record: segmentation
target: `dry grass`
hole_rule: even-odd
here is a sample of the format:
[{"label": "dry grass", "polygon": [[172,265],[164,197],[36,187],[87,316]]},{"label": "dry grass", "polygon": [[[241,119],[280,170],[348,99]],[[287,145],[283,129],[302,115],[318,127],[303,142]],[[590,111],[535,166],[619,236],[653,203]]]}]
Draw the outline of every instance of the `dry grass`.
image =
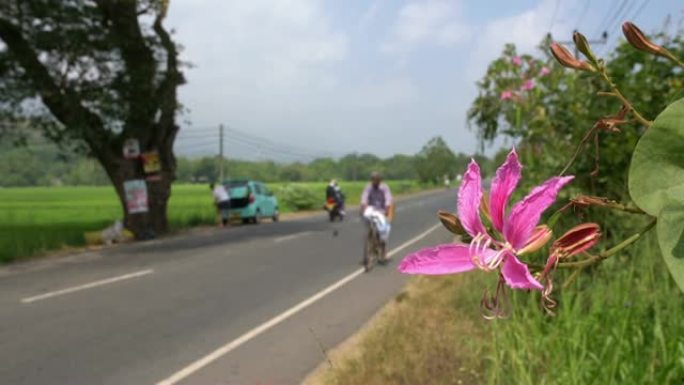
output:
[{"label": "dry grass", "polygon": [[327,362],[323,364],[304,381],[304,385],[386,385],[390,384],[423,385],[481,384],[485,381],[480,374],[483,362],[480,358],[482,337],[481,320],[477,305],[480,293],[473,293],[471,288],[479,286],[472,281],[481,279],[479,275],[437,277],[416,277],[358,333],[328,355],[334,366],[330,368]]}]

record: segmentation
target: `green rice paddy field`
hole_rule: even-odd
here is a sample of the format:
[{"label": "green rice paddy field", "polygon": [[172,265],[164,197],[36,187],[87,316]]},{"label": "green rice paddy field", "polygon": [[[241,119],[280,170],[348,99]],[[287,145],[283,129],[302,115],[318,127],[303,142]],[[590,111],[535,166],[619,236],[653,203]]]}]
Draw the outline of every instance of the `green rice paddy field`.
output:
[{"label": "green rice paddy field", "polygon": [[[0,263],[7,262],[66,247],[77,247],[85,244],[84,233],[103,229],[122,217],[120,204],[112,187],[83,187],[52,187],[6,188],[0,189]],[[207,185],[178,184],[173,186],[169,209],[169,219],[172,229],[176,230],[198,225],[214,223],[215,215],[211,194]],[[295,211],[286,196],[286,185],[308,193],[309,197],[319,197],[322,206],[326,184],[321,182],[283,184],[281,183],[268,184],[270,188],[280,200],[281,212],[290,212]],[[366,182],[342,182],[341,186],[348,198],[348,204],[358,203],[360,193]],[[389,183],[395,194],[410,193],[422,188],[414,181],[390,181]]]}]

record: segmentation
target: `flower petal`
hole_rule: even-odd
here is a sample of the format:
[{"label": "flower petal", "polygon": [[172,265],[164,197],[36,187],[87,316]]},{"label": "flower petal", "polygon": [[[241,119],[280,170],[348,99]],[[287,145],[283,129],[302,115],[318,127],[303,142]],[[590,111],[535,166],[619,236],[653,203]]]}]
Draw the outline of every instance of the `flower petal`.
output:
[{"label": "flower petal", "polygon": [[572,175],[565,177],[552,177],[541,185],[536,187],[521,201],[515,204],[504,224],[504,235],[506,240],[517,250],[523,247],[532,234],[539,221],[542,214],[555,200],[560,189],[574,178]]},{"label": "flower petal", "polygon": [[511,195],[515,189],[520,179],[522,166],[519,161],[515,148],[508,155],[506,160],[497,171],[496,175],[492,181],[490,193],[490,212],[494,228],[499,231],[503,230],[504,219],[506,206]]},{"label": "flower petal", "polygon": [[479,234],[486,234],[486,231],[481,221],[479,210],[480,203],[482,196],[480,169],[477,163],[473,160],[471,160],[459,189],[457,206],[458,210],[458,215],[464,228],[473,238]]},{"label": "flower petal", "polygon": [[508,254],[504,262],[501,270],[505,281],[512,289],[529,289],[542,290],[543,286],[531,275],[527,266],[519,260],[518,260],[516,256],[512,254]]},{"label": "flower petal", "polygon": [[404,274],[417,274],[432,275],[451,274],[469,271],[476,267],[472,262],[468,245],[462,244],[445,244],[421,250],[404,258],[397,269]]}]

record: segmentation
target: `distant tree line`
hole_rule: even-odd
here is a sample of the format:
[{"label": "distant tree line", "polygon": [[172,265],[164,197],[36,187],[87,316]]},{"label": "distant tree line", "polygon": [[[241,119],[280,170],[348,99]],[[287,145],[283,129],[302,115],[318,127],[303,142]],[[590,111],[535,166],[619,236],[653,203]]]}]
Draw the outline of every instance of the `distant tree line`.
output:
[{"label": "distant tree line", "polygon": [[[412,155],[399,154],[388,158],[383,158],[370,154],[349,154],[339,159],[327,158],[316,159],[307,163],[282,163],[271,161],[252,161],[229,159],[224,159],[224,168],[227,177],[249,177],[267,182],[284,181],[324,181],[333,178],[344,180],[366,180],[372,171],[379,171],[388,179],[420,180],[425,183],[441,183],[445,175],[452,179],[464,170],[471,156],[463,154],[455,154],[439,136],[429,141],[418,154]],[[43,144],[35,146],[15,146],[7,143],[0,146],[0,187],[25,186],[88,185],[107,185],[111,183],[101,166],[92,159],[50,144]],[[212,156],[196,158],[178,157],[176,183],[207,183],[216,179],[219,172],[219,164],[217,158]],[[481,156],[475,156],[481,164],[488,164],[487,159]]]}]

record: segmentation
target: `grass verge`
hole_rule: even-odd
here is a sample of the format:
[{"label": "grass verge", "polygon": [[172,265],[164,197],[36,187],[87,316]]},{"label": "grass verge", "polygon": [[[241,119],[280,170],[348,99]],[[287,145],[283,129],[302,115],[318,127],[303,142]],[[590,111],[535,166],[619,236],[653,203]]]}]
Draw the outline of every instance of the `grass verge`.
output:
[{"label": "grass verge", "polygon": [[[8,262],[54,250],[83,246],[85,242],[83,234],[88,231],[97,231],[109,226],[117,219],[122,217],[121,207],[113,188],[109,186],[93,187],[92,186],[70,187],[0,188],[0,263]],[[168,217],[172,230],[178,230],[200,225],[212,224],[217,220],[210,191],[207,185],[191,185],[175,184],[172,188],[171,198],[169,202]],[[323,205],[326,183],[322,182],[289,183],[309,192],[317,208]],[[419,191],[426,188],[413,181],[388,181],[394,193],[399,195]],[[350,205],[357,203],[362,189],[366,182],[340,182]],[[277,196],[283,189],[284,183],[275,183],[268,186]],[[286,213],[295,211],[294,207],[289,207],[282,199],[281,212]]]},{"label": "grass verge", "polygon": [[489,277],[478,272],[461,276],[416,278],[356,336],[330,354],[334,369],[322,366],[306,380],[305,385],[446,384],[536,385],[634,384],[681,385],[684,379],[684,297],[670,277],[651,234],[633,248],[584,273],[572,288],[559,295],[560,306],[555,317],[546,316],[540,308],[538,293],[515,292],[511,299],[512,311],[508,319],[485,321],[479,315],[478,303],[484,287],[493,285]]},{"label": "grass verge", "polygon": [[328,354],[333,367],[325,362],[304,381],[304,385],[349,385],[353,384],[376,385],[399,384],[444,385],[481,383],[481,362],[478,358],[482,347],[472,341],[482,338],[481,320],[477,308],[472,306],[471,300],[476,298],[468,292],[474,280],[480,280],[479,276],[464,276],[426,277],[416,277],[357,334]]}]

